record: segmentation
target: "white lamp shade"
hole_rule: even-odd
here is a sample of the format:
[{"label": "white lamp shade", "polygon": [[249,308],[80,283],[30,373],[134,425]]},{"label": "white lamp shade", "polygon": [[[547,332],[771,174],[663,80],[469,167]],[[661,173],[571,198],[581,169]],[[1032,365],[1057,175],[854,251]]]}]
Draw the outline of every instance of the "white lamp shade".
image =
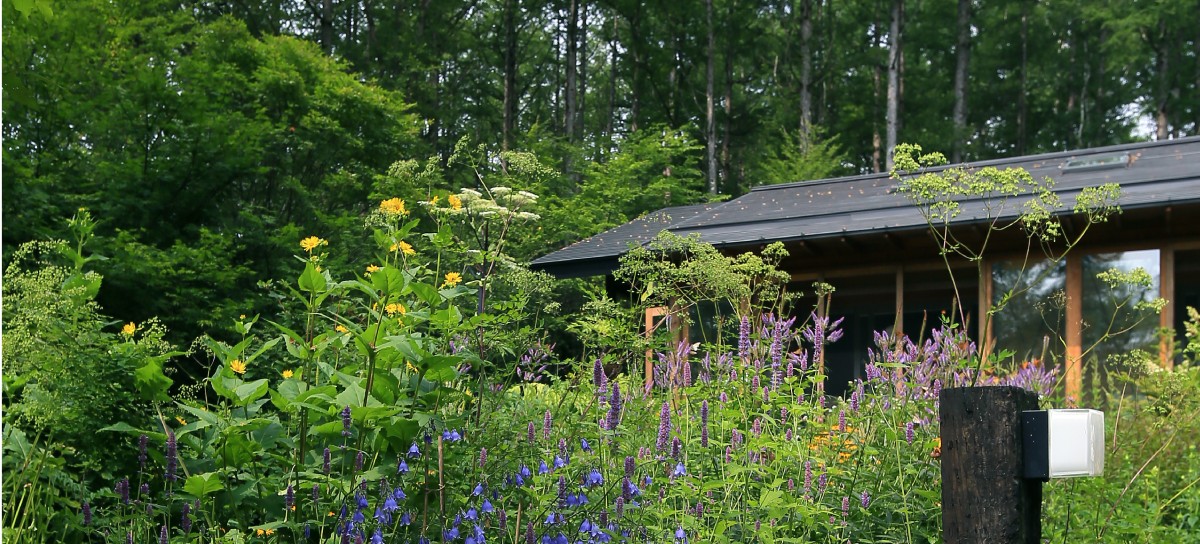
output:
[{"label": "white lamp shade", "polygon": [[1098,476],[1103,473],[1105,452],[1104,443],[1104,412],[1087,409],[1057,409],[1048,411],[1049,477],[1054,478]]}]

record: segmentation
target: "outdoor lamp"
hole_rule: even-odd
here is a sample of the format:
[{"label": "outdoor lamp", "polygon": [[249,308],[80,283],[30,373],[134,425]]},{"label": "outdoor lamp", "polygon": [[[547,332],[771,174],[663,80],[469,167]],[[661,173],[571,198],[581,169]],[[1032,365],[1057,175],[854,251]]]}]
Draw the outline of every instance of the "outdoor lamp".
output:
[{"label": "outdoor lamp", "polygon": [[1049,410],[1023,411],[1021,417],[1024,453],[1024,478],[1044,481],[1053,478],[1100,476],[1104,471],[1104,414],[1100,411],[1088,409],[1053,409]]}]

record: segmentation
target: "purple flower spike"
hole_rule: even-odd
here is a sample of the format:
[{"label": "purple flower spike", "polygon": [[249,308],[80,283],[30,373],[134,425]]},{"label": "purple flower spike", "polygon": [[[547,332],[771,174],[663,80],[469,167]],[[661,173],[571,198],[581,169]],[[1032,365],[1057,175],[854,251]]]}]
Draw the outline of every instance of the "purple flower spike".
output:
[{"label": "purple flower spike", "polygon": [[480,449],[479,458],[479,466],[481,469],[485,467],[487,459],[487,451],[486,447]]},{"label": "purple flower spike", "polygon": [[535,441],[535,425],[531,420],[527,427],[527,441],[531,443]]},{"label": "purple flower spike", "polygon": [[149,436],[145,434],[140,434],[138,441],[138,460],[140,469],[144,470],[147,461],[148,443]]},{"label": "purple flower spike", "polygon": [[905,428],[905,437],[908,444],[911,445],[914,440],[914,425],[911,421],[906,423]]},{"label": "purple flower spike", "polygon": [[351,436],[351,427],[352,423],[351,410],[347,404],[341,412],[343,427],[342,435],[345,437]]},{"label": "purple flower spike", "polygon": [[866,510],[869,506],[871,498],[869,492],[865,490],[861,493],[860,499],[861,507]]},{"label": "purple flower spike", "polygon": [[613,382],[612,387],[611,396],[609,402],[609,410],[606,419],[606,428],[611,431],[615,431],[620,423],[620,418],[622,399],[618,382]]},{"label": "purple flower spike", "polygon": [[81,508],[83,521],[83,526],[90,526],[92,523],[92,510],[89,502],[84,501]]},{"label": "purple flower spike", "polygon": [[744,359],[749,356],[750,346],[750,322],[747,316],[743,316],[740,323],[739,330],[738,351],[739,357]]},{"label": "purple flower spike", "polygon": [[192,521],[190,517],[190,513],[191,511],[189,503],[184,503],[181,510],[181,527],[184,533],[190,533],[190,529],[192,525]]},{"label": "purple flower spike", "polygon": [[314,503],[319,501],[320,495],[320,484],[314,483],[312,487],[312,491],[311,492],[312,496],[312,500]]},{"label": "purple flower spike", "polygon": [[166,525],[162,525],[160,530],[159,541],[160,544],[169,544],[169,536],[168,529]]},{"label": "purple flower spike", "polygon": [[665,451],[669,443],[669,434],[671,429],[670,408],[669,403],[664,400],[660,414],[660,422],[656,445],[656,451]]},{"label": "purple flower spike", "polygon": [[364,464],[365,458],[364,452],[360,450],[357,452],[355,460],[355,472],[361,472]]},{"label": "purple flower spike", "polygon": [[709,433],[708,429],[709,407],[707,399],[702,401],[701,410],[701,446],[707,448],[709,444]]},{"label": "purple flower spike", "polygon": [[285,505],[286,509],[290,510],[294,506],[295,502],[295,492],[293,487],[290,483],[286,488],[285,495]]},{"label": "purple flower spike", "polygon": [[549,440],[550,438],[552,426],[552,414],[548,409],[545,413],[543,423],[543,439]]},{"label": "purple flower spike", "polygon": [[167,451],[166,460],[166,469],[165,478],[169,481],[174,481],[178,478],[175,473],[177,468],[177,446],[176,437],[173,431],[168,429],[167,432],[167,440],[166,447]]},{"label": "purple flower spike", "polygon": [[323,463],[322,465],[323,471],[327,476],[331,471],[331,450],[327,447],[323,451]]},{"label": "purple flower spike", "polygon": [[632,456],[626,456],[624,460],[624,470],[626,478],[632,478],[634,474],[636,466],[636,459]]},{"label": "purple flower spike", "polygon": [[130,504],[130,483],[128,478],[124,478],[116,483],[115,490],[116,494],[119,496],[121,504],[126,505]]}]

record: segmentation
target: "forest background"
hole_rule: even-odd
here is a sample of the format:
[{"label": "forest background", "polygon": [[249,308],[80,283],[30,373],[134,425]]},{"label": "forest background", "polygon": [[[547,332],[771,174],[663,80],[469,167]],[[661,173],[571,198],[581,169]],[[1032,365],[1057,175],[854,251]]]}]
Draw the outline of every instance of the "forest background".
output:
[{"label": "forest background", "polygon": [[[964,161],[1198,134],[1200,122],[1200,3],[1193,1],[785,1],[473,0],[167,2],[4,0],[3,27],[3,239],[5,255],[23,241],[66,237],[66,218],[85,207],[100,221],[90,250],[105,259],[88,263],[105,278],[97,299],[107,314],[126,323],[160,318],[173,344],[184,345],[237,315],[278,313],[265,280],[288,275],[297,239],[316,233],[351,253],[364,242],[360,218],[378,201],[396,196],[414,202],[479,184],[483,177],[540,194],[538,228],[515,239],[507,252],[523,262],[661,207],[730,198],[756,185],[888,170],[888,150],[898,141],[918,142]],[[600,285],[583,282],[563,286],[564,313],[577,309]],[[515,180],[503,151],[528,150],[539,164]],[[475,162],[448,162],[455,150],[473,152]]]}]

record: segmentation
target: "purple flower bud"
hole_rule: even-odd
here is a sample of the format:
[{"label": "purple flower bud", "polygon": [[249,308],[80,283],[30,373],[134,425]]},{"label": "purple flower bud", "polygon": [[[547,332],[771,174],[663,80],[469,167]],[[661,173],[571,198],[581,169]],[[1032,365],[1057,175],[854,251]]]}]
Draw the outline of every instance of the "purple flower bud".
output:
[{"label": "purple flower bud", "polygon": [[169,536],[168,529],[166,525],[162,525],[160,530],[159,541],[160,544],[169,544]]},{"label": "purple flower bud", "polygon": [[731,463],[732,461],[732,448],[728,445],[725,450],[725,462],[727,463]]},{"label": "purple flower bud", "polygon": [[789,492],[795,490],[795,483],[793,478],[789,478],[787,481],[787,488]]},{"label": "purple flower bud", "polygon": [[478,462],[481,469],[485,467],[487,459],[487,451],[486,447],[480,448],[479,458]]},{"label": "purple flower bud", "polygon": [[911,421],[906,423],[905,428],[905,437],[908,444],[911,445],[914,440],[914,425]]},{"label": "purple flower bud", "polygon": [[318,483],[314,483],[311,491],[312,501],[315,503],[319,501],[320,493],[320,486]]},{"label": "purple flower bud", "polygon": [[331,451],[327,446],[323,451],[323,471],[326,475],[330,474],[331,470]]},{"label": "purple flower bud", "polygon": [[365,457],[364,452],[360,450],[357,453],[355,459],[355,472],[361,472],[364,464]]},{"label": "purple flower bud", "polygon": [[752,423],[752,433],[756,438],[761,436],[762,432],[761,418],[756,417]]},{"label": "purple flower bud", "polygon": [[615,501],[615,513],[618,518],[622,517],[624,513],[625,501],[624,497],[617,497]]},{"label": "purple flower bud", "polygon": [[632,478],[634,474],[636,466],[636,459],[632,456],[626,456],[624,460],[624,473],[627,478]]},{"label": "purple flower bud", "polygon": [[822,472],[818,478],[818,489],[822,491],[826,488],[828,481],[828,477],[826,472]]},{"label": "purple flower bud", "polygon": [[678,436],[672,439],[671,453],[671,457],[675,459],[679,459],[681,452],[681,441]]},{"label": "purple flower bud", "polygon": [[295,502],[295,494],[293,486],[289,484],[286,489],[285,494],[285,508],[289,510],[294,506]]},{"label": "purple flower bud", "polygon": [[139,496],[145,496],[149,495],[150,491],[150,487],[148,483],[142,483],[139,488]]},{"label": "purple flower bud", "polygon": [[165,478],[169,481],[174,481],[178,478],[175,473],[177,468],[177,446],[176,437],[173,431],[169,429],[167,430],[166,457],[166,467]]},{"label": "purple flower bud", "polygon": [[352,423],[351,410],[347,404],[341,412],[343,427],[342,435],[345,437],[351,436],[351,427]]},{"label": "purple flower bud", "polygon": [[804,477],[804,494],[807,495],[810,493],[812,486],[813,474],[811,461],[806,461],[804,465],[805,470]]},{"label": "purple flower bud", "polygon": [[847,426],[846,415],[845,410],[839,410],[838,425],[839,432],[846,433]]},{"label": "purple flower bud", "polygon": [[849,496],[843,496],[841,505],[842,511],[842,517],[844,518],[848,516],[849,510]]},{"label": "purple flower bud", "polygon": [[669,443],[669,435],[671,428],[670,407],[668,402],[664,401],[660,413],[660,422],[656,444],[656,451],[665,451]]},{"label": "purple flower bud", "polygon": [[82,523],[84,527],[92,525],[92,510],[89,501],[84,501],[81,508],[82,512]]},{"label": "purple flower bud", "polygon": [[531,420],[527,427],[527,441],[531,443],[535,441],[535,425]]},{"label": "purple flower bud", "polygon": [[762,390],[762,401],[764,405],[770,404],[770,389],[765,387]]},{"label": "purple flower bud", "polygon": [[707,399],[702,401],[701,410],[701,446],[707,448],[709,444],[709,433],[708,429],[709,407]]},{"label": "purple flower bud", "polygon": [[547,440],[550,438],[552,425],[552,414],[548,409],[545,413],[543,423],[543,439]]},{"label": "purple flower bud", "polygon": [[596,387],[599,395],[603,396],[603,391],[607,382],[601,358],[597,358],[594,363],[593,370],[593,382]]},{"label": "purple flower bud", "polygon": [[525,540],[526,544],[536,544],[535,538],[534,525],[531,520],[527,525],[525,535]]},{"label": "purple flower bud", "polygon": [[868,491],[864,490],[861,494],[860,499],[861,507],[866,510],[869,506],[871,498]]}]

